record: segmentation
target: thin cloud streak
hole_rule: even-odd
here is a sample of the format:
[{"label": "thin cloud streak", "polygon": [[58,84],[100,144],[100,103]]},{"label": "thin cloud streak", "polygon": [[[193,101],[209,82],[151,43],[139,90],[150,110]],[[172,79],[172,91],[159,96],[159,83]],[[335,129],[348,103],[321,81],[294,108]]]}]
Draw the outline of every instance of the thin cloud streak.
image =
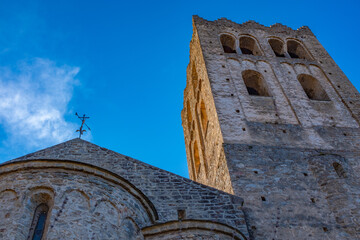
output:
[{"label": "thin cloud streak", "polygon": [[74,87],[79,83],[75,78],[80,68],[67,66],[57,66],[54,62],[47,59],[36,58],[30,61],[24,61],[19,64],[16,69],[5,67],[0,68],[0,121],[1,127],[6,136],[2,141],[1,152],[5,148],[16,151],[20,148],[32,149],[58,143],[76,137],[75,131],[76,127],[73,123],[66,121],[64,117],[68,110],[68,105],[72,97]]}]

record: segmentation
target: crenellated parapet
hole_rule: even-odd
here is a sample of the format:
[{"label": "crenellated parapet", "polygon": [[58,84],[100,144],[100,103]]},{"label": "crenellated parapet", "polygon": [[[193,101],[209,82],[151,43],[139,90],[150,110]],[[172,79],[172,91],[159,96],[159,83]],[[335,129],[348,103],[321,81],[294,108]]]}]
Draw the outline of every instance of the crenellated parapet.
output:
[{"label": "crenellated parapet", "polygon": [[280,23],[276,23],[270,26],[266,26],[252,20],[249,20],[243,23],[237,23],[226,18],[220,18],[216,20],[212,21],[207,20],[196,15],[193,16],[193,21],[197,24],[207,25],[208,26],[215,25],[220,28],[222,27],[238,29],[254,29],[261,30],[274,33],[274,34],[279,33],[293,34],[302,35],[310,35],[314,36],[314,35],[308,26],[302,26],[297,29],[293,29],[287,26]]}]

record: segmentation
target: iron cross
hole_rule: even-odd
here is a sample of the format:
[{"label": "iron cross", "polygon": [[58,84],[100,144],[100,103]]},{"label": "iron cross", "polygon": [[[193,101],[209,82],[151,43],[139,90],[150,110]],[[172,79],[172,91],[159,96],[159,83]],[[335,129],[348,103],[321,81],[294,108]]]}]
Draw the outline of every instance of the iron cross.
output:
[{"label": "iron cross", "polygon": [[87,130],[91,131],[90,127],[85,123],[86,119],[88,119],[91,117],[87,117],[85,114],[81,117],[79,116],[77,112],[75,114],[82,122],[81,127],[80,125],[80,129],[76,130],[76,132],[79,132],[79,138],[82,138],[80,137],[84,134],[82,133],[87,131],[84,128],[83,130],[84,125],[89,129]]}]

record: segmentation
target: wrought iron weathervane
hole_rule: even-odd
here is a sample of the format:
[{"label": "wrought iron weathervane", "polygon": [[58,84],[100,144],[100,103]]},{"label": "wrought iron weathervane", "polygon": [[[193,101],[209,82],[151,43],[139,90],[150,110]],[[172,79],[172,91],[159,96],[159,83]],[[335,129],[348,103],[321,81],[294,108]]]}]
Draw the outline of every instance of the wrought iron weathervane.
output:
[{"label": "wrought iron weathervane", "polygon": [[85,131],[87,130],[83,129],[84,125],[88,128],[89,131],[91,131],[90,127],[85,123],[86,119],[88,119],[91,117],[87,117],[85,114],[81,117],[79,116],[77,112],[75,114],[82,122],[81,127],[80,125],[80,129],[76,130],[76,132],[79,132],[79,138],[81,138],[81,137]]}]

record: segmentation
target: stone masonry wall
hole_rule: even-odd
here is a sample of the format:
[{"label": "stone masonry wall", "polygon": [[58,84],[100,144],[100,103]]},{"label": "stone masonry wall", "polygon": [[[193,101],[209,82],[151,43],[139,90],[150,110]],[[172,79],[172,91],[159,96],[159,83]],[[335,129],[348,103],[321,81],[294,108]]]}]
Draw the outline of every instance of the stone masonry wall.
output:
[{"label": "stone masonry wall", "polygon": [[222,240],[233,239],[237,240],[244,239],[242,235],[234,229],[230,229],[226,226],[212,222],[194,221],[185,220],[180,222],[172,222],[168,223],[158,226],[153,226],[143,229],[143,232],[146,239],[191,239]]},{"label": "stone masonry wall", "polygon": [[220,233],[221,234],[214,234],[213,232],[209,231],[197,230],[196,232],[184,230],[183,231],[179,231],[167,233],[165,234],[147,238],[147,239],[152,240],[163,240],[167,239],[176,240],[232,240],[235,239],[231,236],[224,235]]},{"label": "stone masonry wall", "polygon": [[[360,206],[359,185],[360,127],[360,95],[309,29],[305,26],[295,30],[280,24],[267,27],[251,21],[239,25],[226,19],[210,21],[194,16],[194,32],[192,42],[198,39],[201,51],[190,51],[190,59],[202,59],[205,65],[200,68],[206,72],[211,89],[205,91],[214,102],[209,111],[216,113],[211,121],[219,122],[221,139],[215,137],[207,139],[211,145],[222,144],[230,180],[230,185],[235,195],[244,197],[245,215],[251,239],[359,239],[360,226],[359,215]],[[250,95],[244,77],[245,71],[252,71],[259,75],[263,82],[262,88],[269,92],[261,96]],[[240,44],[241,38],[252,39],[255,54],[244,54]],[[221,38],[224,34],[234,42],[233,49],[227,53],[222,46]],[[282,43],[282,57],[276,55],[269,43],[270,38]],[[294,57],[290,46],[295,42],[297,54],[304,54],[299,58]],[[302,76],[315,80],[309,86],[302,82]],[[318,99],[309,96],[317,91],[323,96]],[[222,189],[225,183],[214,181],[216,187]],[[184,129],[186,143],[189,135]],[[186,117],[183,110],[183,122]],[[185,99],[190,98],[185,94]]]},{"label": "stone masonry wall", "polygon": [[[51,203],[46,202],[50,208],[50,216],[48,216],[48,229],[44,238],[50,239],[143,239],[139,227],[150,224],[149,217],[139,201],[126,190],[94,175],[68,170],[50,169],[46,170],[42,169],[36,170],[26,170],[8,174],[3,174],[0,178],[1,183],[0,198],[2,201],[0,215],[5,213],[4,222],[2,221],[0,233],[0,239],[28,239],[29,231],[34,214],[35,209],[40,202],[36,203],[32,203],[35,196],[39,194],[49,194],[52,199]],[[13,198],[5,197],[12,192]]]},{"label": "stone masonry wall", "polygon": [[[101,222],[108,226],[110,237],[99,237],[103,239],[112,239],[118,233],[113,226],[116,222],[113,218],[102,216],[103,213],[111,215],[115,212],[120,212],[119,229],[130,229],[129,231],[121,230],[125,234],[132,234],[133,238],[122,238],[127,239],[145,238],[158,235],[165,239],[168,228],[168,224],[172,223],[172,231],[181,231],[186,229],[186,234],[200,234],[200,229],[207,229],[216,236],[221,234],[238,236],[238,239],[248,239],[248,232],[242,208],[242,199],[167,172],[128,157],[79,139],[76,139],[39,151],[0,165],[0,203],[5,205],[0,205],[0,216],[8,214],[8,209],[12,209],[8,203],[14,199],[20,199],[12,208],[22,206],[31,195],[31,189],[46,189],[54,202],[54,206],[51,211],[51,222],[54,230],[48,229],[48,239],[56,239],[58,235],[64,228],[71,232],[70,221],[77,224],[72,225],[77,234],[83,232],[85,236],[97,236]],[[24,236],[29,233],[29,223],[25,222],[15,230],[10,225],[0,227],[0,231],[7,235],[9,231],[17,234],[22,233],[20,237],[9,239],[25,239]],[[9,223],[20,217],[25,221],[30,219],[34,214],[29,207],[27,211],[22,208],[18,208],[19,215],[14,214],[8,217]],[[192,222],[191,227],[185,227],[179,223]],[[84,224],[75,223],[84,220]],[[213,231],[219,228],[219,234]],[[69,233],[70,239],[74,236]],[[79,214],[85,218],[78,217]],[[148,228],[152,231],[150,235]],[[120,221],[125,218],[125,222]]]},{"label": "stone masonry wall", "polygon": [[[358,173],[360,169],[360,152],[328,151],[319,151],[308,149],[301,149],[270,147],[251,145],[225,144],[224,148],[229,166],[232,183],[235,194],[244,197],[244,210],[252,239],[358,239],[360,231],[360,179]],[[339,176],[334,167],[334,163],[339,163],[344,170],[344,175]]]},{"label": "stone masonry wall", "polygon": [[[225,19],[221,19],[213,22],[207,21],[195,16],[194,21],[199,38],[213,97],[222,135],[225,143],[256,143],[268,145],[284,145],[298,147],[311,147],[325,149],[334,148],[328,141],[328,137],[321,134],[329,128],[338,127],[344,131],[332,132],[332,138],[340,138],[355,149],[360,148],[359,128],[360,112],[360,95],[308,28],[304,27],[297,30],[293,30],[282,25],[277,24],[271,27],[265,27],[254,22],[249,22],[242,24],[237,24]],[[220,40],[222,33],[233,37],[238,45],[240,36],[248,36],[256,40],[262,54],[256,56],[239,53],[239,46],[236,53],[224,53]],[[306,48],[312,59],[298,59],[287,57],[276,57],[268,42],[269,39],[278,39],[285,44],[288,39],[298,41]],[[270,97],[252,96],[248,94],[242,76],[243,70],[254,70],[260,73],[264,79],[271,95]],[[316,78],[329,96],[330,101],[318,101],[309,99],[302,88],[297,78],[301,74],[307,74]],[[253,122],[269,125],[267,132],[271,132],[270,137],[265,138],[260,132],[251,135],[248,130]],[[297,130],[293,128],[291,134],[284,134],[288,125],[298,126]],[[271,140],[272,135],[283,139],[280,143]],[[200,54],[190,58],[201,58]],[[290,135],[295,136],[292,140]],[[347,134],[346,139],[343,134]]]},{"label": "stone masonry wall", "polygon": [[[222,147],[223,139],[210,85],[204,60],[202,56],[202,52],[196,30],[194,33],[193,38],[190,44],[190,62],[187,69],[187,85],[184,91],[184,107],[182,111],[182,123],[184,131],[189,173],[191,179],[210,186],[215,186],[219,189],[229,193],[233,193],[231,186],[224,153]],[[198,148],[200,164],[199,170],[196,169],[196,157],[195,148]]]}]

